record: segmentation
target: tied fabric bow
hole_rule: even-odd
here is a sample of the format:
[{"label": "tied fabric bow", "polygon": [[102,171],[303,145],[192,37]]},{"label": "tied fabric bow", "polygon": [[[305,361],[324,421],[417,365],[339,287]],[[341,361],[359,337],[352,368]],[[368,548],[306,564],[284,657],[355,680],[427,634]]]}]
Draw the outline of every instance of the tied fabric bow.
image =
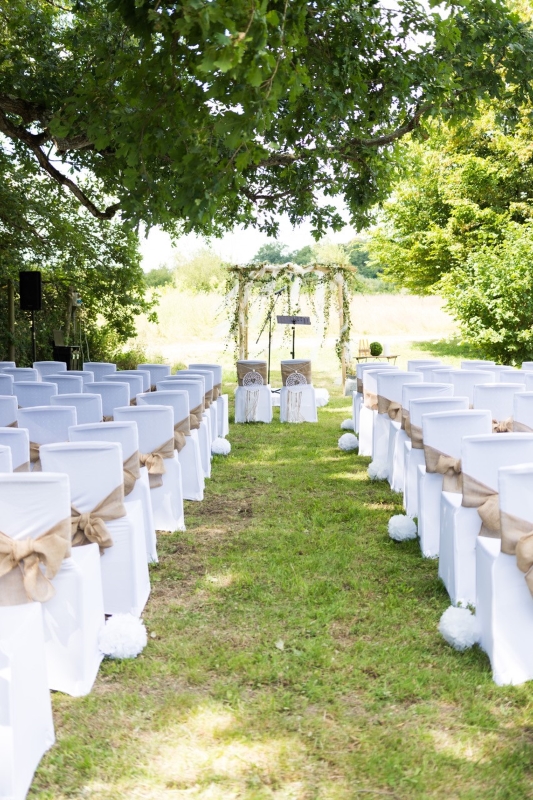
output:
[{"label": "tied fabric bow", "polygon": [[497,492],[471,476],[463,474],[463,496],[462,505],[465,507],[476,508],[481,519],[482,523],[479,535],[491,538],[500,538],[501,534],[499,504],[499,496]]},{"label": "tied fabric bow", "polygon": [[190,410],[189,417],[190,429],[200,429],[200,423],[202,418],[203,410],[202,403],[196,407]]},{"label": "tied fabric bow", "polygon": [[[57,573],[64,558],[70,555],[70,532],[67,519],[60,522],[40,537],[15,540],[0,531],[0,578],[5,576],[17,567],[20,568],[24,592],[28,601],[46,602],[55,595],[55,590],[50,581]],[[17,602],[15,588],[13,600]],[[41,569],[41,563],[45,569],[45,575]]]},{"label": "tied fabric bow", "polygon": [[492,427],[493,433],[498,433],[513,432],[514,429],[513,424],[513,418],[509,417],[508,419],[500,421],[492,419]]},{"label": "tied fabric bow", "polygon": [[33,464],[33,471],[41,471],[40,450],[40,445],[34,442],[30,442],[30,463]]},{"label": "tied fabric bow", "polygon": [[517,566],[521,572],[525,574],[525,580],[530,592],[533,597],[533,523],[503,511],[501,511],[502,552],[509,555],[515,555]]},{"label": "tied fabric bow", "polygon": [[166,469],[164,463],[164,458],[173,458],[174,454],[174,435],[173,438],[163,444],[154,451],[150,453],[139,453],[139,459],[141,466],[146,466],[148,471],[150,488],[156,488],[163,485],[162,475],[166,473]]},{"label": "tied fabric bow", "polygon": [[190,436],[190,421],[189,416],[174,425],[174,447],[178,453],[185,447],[186,443],[186,436]]},{"label": "tied fabric bow", "polygon": [[136,482],[140,477],[139,464],[139,452],[135,451],[127,460],[123,462],[124,488],[124,495],[127,496],[132,492],[135,486]]},{"label": "tied fabric bow", "polygon": [[402,407],[398,402],[390,400],[378,394],[378,413],[387,414],[392,421],[396,421],[401,419]]},{"label": "tied fabric bow", "polygon": [[213,401],[217,400],[221,395],[222,391],[222,385],[220,384],[215,384],[213,388]]},{"label": "tied fabric bow", "polygon": [[443,475],[443,491],[455,493],[461,493],[462,489],[462,471],[461,460],[445,454],[434,448],[428,445],[424,445],[425,458],[426,462],[426,469],[428,473],[439,474]]},{"label": "tied fabric bow", "polygon": [[98,544],[101,552],[113,545],[113,540],[105,522],[126,516],[126,510],[123,504],[123,486],[121,485],[115,489],[91,511],[81,513],[75,507],[71,507],[72,546],[81,546],[91,543]]}]

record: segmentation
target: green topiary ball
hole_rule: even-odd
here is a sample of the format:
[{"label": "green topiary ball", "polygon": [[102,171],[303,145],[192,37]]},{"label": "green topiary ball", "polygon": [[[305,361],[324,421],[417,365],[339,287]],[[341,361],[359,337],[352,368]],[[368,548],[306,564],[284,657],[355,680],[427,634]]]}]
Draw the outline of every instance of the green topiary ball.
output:
[{"label": "green topiary ball", "polygon": [[378,342],[372,342],[370,345],[370,352],[372,356],[379,356],[383,352],[383,348],[381,344]]}]

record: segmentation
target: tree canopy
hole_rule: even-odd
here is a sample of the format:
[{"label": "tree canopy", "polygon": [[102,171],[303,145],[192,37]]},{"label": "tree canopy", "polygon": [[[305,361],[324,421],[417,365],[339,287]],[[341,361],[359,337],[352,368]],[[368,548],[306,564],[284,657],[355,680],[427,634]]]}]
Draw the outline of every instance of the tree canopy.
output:
[{"label": "tree canopy", "polygon": [[343,194],[354,225],[365,226],[372,207],[387,196],[401,161],[398,144],[406,134],[423,135],[427,119],[439,115],[456,119],[472,115],[480,98],[497,98],[510,123],[517,105],[532,98],[533,40],[529,27],[500,0],[464,0],[429,10],[414,0],[402,0],[391,9],[373,0],[305,0],[250,2],[246,0],[56,0],[13,0],[0,8],[0,131],[4,155],[16,150],[31,157],[51,179],[68,190],[96,219],[109,220],[118,215],[132,226],[157,224],[171,231],[216,234],[237,224],[255,225],[275,235],[279,210],[287,213],[293,225],[310,217],[316,237],[344,222],[328,198]]}]

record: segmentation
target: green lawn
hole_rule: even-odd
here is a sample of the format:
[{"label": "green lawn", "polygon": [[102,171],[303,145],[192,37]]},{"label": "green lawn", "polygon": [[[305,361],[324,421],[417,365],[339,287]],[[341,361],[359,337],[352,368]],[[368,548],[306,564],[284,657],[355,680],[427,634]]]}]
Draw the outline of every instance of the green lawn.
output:
[{"label": "green lawn", "polygon": [[478,648],[460,654],[446,645],[436,630],[439,618],[449,601],[437,577],[437,562],[422,559],[417,541],[395,544],[387,536],[387,518],[401,511],[401,497],[391,493],[386,482],[371,483],[366,476],[368,460],[337,450],[340,422],[350,414],[348,399],[337,398],[319,412],[319,425],[280,426],[277,411],[273,425],[231,426],[232,455],[215,460],[204,503],[186,505],[188,532],[159,535],[160,564],[152,569],[153,592],[145,614],[150,643],[137,661],[105,662],[91,696],[77,700],[56,693],[53,700],[58,743],[42,761],[30,797],[45,800],[75,797],[108,800],[119,798],[178,800],[332,800],[365,797],[516,800],[533,797],[533,685],[500,689],[492,683],[488,660]]}]

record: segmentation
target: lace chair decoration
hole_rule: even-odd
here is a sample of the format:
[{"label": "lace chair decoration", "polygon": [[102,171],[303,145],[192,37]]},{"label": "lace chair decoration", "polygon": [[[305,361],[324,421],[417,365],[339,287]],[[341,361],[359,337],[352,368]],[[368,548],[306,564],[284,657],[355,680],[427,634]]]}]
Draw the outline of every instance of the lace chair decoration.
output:
[{"label": "lace chair decoration", "polygon": [[267,361],[247,360],[240,360],[236,365],[238,385],[235,392],[235,423],[244,423],[260,422],[269,424],[272,420],[272,393],[267,377]]},{"label": "lace chair decoration", "polygon": [[311,362],[307,360],[292,359],[281,362],[282,386],[280,393],[280,421],[293,423],[306,422],[317,422],[317,410],[315,393],[312,382]]}]

